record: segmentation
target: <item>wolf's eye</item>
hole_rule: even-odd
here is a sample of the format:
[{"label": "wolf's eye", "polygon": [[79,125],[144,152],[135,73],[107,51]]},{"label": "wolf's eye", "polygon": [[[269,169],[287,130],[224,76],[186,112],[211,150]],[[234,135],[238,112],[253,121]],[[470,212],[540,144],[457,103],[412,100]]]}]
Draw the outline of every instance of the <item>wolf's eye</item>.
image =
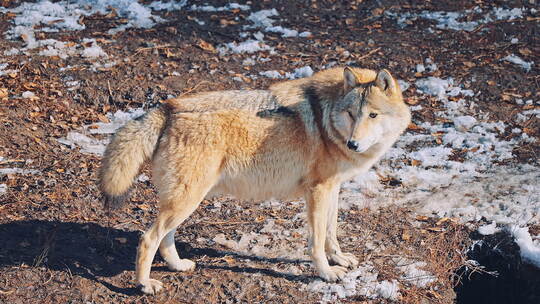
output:
[{"label": "wolf's eye", "polygon": [[369,117],[372,118],[376,118],[378,114],[377,113],[373,113],[373,112],[369,114]]},{"label": "wolf's eye", "polygon": [[352,120],[355,120],[355,118],[353,114],[351,113],[353,112],[347,111],[347,113]]}]

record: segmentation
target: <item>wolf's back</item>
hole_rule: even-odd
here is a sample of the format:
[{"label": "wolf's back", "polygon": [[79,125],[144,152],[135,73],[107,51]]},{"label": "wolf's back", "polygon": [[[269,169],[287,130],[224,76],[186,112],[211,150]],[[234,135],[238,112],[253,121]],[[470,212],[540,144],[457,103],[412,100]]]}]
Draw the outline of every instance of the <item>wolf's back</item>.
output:
[{"label": "wolf's back", "polygon": [[126,198],[130,188],[141,166],[147,159],[151,158],[157,146],[159,138],[164,130],[168,116],[168,108],[166,104],[160,107],[152,110],[145,115],[129,122],[115,133],[111,141],[108,145],[105,152],[99,174],[99,185],[100,189],[103,193],[105,201],[105,206],[111,208],[118,208],[122,206]]}]

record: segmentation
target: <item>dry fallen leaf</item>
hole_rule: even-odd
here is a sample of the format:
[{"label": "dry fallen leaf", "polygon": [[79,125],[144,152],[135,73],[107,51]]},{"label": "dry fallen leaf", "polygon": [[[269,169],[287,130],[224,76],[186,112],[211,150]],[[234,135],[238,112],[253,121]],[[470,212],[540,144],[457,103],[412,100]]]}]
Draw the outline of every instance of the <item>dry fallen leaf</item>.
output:
[{"label": "dry fallen leaf", "polygon": [[220,25],[223,27],[225,27],[229,25],[234,25],[239,23],[233,20],[221,19],[220,20]]},{"label": "dry fallen leaf", "polygon": [[215,53],[216,51],[213,45],[201,39],[198,40],[197,46],[202,49],[210,52]]},{"label": "dry fallen leaf", "polygon": [[0,98],[3,98],[8,97],[8,89],[6,88],[0,88]]},{"label": "dry fallen leaf", "polygon": [[222,261],[223,259],[226,263],[230,265],[231,264],[234,262],[234,258],[233,258],[229,255],[222,257]]},{"label": "dry fallen leaf", "polygon": [[411,237],[410,232],[408,231],[403,231],[403,232],[401,236],[402,240],[406,241],[410,239]]},{"label": "dry fallen leaf", "polygon": [[533,129],[529,128],[523,128],[523,132],[529,135],[533,135],[535,132]]},{"label": "dry fallen leaf", "polygon": [[411,130],[419,130],[417,131],[425,130],[423,128],[419,126],[414,123],[410,123],[407,128]]},{"label": "dry fallen leaf", "polygon": [[532,51],[530,49],[526,48],[521,48],[517,51],[519,51],[519,53],[525,56],[528,56],[532,54]]},{"label": "dry fallen leaf", "polygon": [[22,85],[26,90],[32,90],[32,89],[37,87],[38,85],[35,83],[31,82],[27,82]]},{"label": "dry fallen leaf", "polygon": [[507,102],[512,100],[511,96],[505,94],[501,94],[501,98],[503,101],[507,101]]},{"label": "dry fallen leaf", "polygon": [[416,220],[421,221],[426,221],[430,218],[429,217],[422,215],[417,215],[416,218]]},{"label": "dry fallen leaf", "polygon": [[444,223],[447,222],[455,222],[456,220],[452,218],[446,217],[444,217],[442,218],[436,222],[436,225],[439,226]]}]

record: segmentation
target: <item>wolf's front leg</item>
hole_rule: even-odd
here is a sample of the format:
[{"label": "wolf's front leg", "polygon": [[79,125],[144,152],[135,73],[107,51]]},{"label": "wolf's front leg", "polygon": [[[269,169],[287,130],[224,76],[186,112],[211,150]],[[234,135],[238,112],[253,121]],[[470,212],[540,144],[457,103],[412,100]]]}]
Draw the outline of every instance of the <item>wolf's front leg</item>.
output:
[{"label": "wolf's front leg", "polygon": [[337,184],[332,190],[331,195],[329,202],[326,237],[325,244],[325,251],[329,260],[341,266],[346,267],[354,268],[358,266],[359,262],[353,254],[347,253],[342,252],[337,239],[337,227],[339,194],[340,184]]},{"label": "wolf's front leg", "polygon": [[320,277],[327,281],[336,281],[341,279],[345,276],[347,268],[340,266],[330,266],[325,251],[325,245],[327,225],[330,203],[335,184],[334,182],[328,182],[319,184],[312,188],[306,195],[308,218],[310,233],[311,254],[315,268],[316,268]]}]

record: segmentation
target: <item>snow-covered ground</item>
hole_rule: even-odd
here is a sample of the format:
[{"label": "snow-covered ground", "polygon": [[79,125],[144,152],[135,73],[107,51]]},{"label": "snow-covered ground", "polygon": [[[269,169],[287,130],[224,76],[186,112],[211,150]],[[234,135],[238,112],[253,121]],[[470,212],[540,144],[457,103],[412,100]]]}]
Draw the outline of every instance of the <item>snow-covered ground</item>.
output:
[{"label": "snow-covered ground", "polygon": [[[524,18],[524,15],[528,9],[518,8],[509,9],[500,7],[494,8],[490,11],[486,11],[477,6],[477,7],[460,12],[434,11],[424,11],[418,14],[406,12],[404,13],[397,13],[390,10],[385,12],[386,16],[396,19],[399,26],[403,28],[411,24],[419,18],[436,21],[436,28],[441,29],[447,29],[459,31],[472,31],[476,29],[481,25],[491,23],[497,21],[510,21]],[[532,9],[528,12],[532,14],[536,14],[538,10]],[[460,21],[463,20],[468,20],[474,17],[475,21]],[[432,30],[430,27],[428,30]]]},{"label": "snow-covered ground", "polygon": [[[518,136],[506,140],[500,136],[509,126],[502,122],[492,120],[487,113],[481,113],[474,104],[483,97],[480,92],[465,89],[450,77],[418,78],[414,83],[399,81],[402,88],[416,87],[421,101],[434,95],[445,107],[436,114],[444,123],[415,122],[417,129],[406,132],[373,170],[344,184],[341,196],[341,208],[354,206],[375,208],[392,204],[400,204],[413,207],[420,213],[459,218],[463,221],[476,220],[484,217],[493,224],[480,228],[483,234],[493,233],[503,225],[511,229],[522,251],[523,257],[540,267],[540,238],[529,234],[525,225],[540,222],[540,167],[527,164],[500,164],[513,158],[512,151],[517,146],[535,140],[518,128],[511,131]],[[269,59],[256,56],[259,52],[277,53],[264,39],[266,32],[280,33],[282,37],[308,37],[312,34],[282,27],[277,9],[252,11],[250,6],[233,3],[220,7],[198,4],[188,4],[186,0],[165,2],[157,1],[145,6],[134,0],[79,0],[71,1],[24,3],[13,9],[0,8],[1,13],[14,13],[13,26],[6,32],[9,39],[23,38],[25,44],[24,48],[7,50],[5,56],[21,53],[39,52],[40,55],[61,57],[80,56],[107,64],[114,64],[114,58],[110,58],[95,39],[85,39],[68,43],[50,39],[40,40],[37,32],[80,31],[86,27],[78,21],[82,18],[96,13],[107,14],[114,12],[128,21],[125,25],[109,29],[109,33],[117,33],[130,28],[149,28],[165,20],[154,13],[160,10],[186,10],[210,12],[238,9],[250,13],[238,39],[217,47],[220,56],[242,53],[251,55],[242,64],[251,65]],[[293,219],[296,229],[288,229],[281,223],[267,219],[263,230],[256,232],[238,231],[239,241],[230,240],[223,234],[214,235],[212,241],[236,251],[265,257],[307,260],[302,237],[291,243],[293,236],[307,236],[304,214]],[[341,283],[312,282],[304,287],[308,290],[321,292],[324,302],[356,295],[363,295],[370,298],[398,299],[400,284],[395,281],[377,281],[377,272],[369,262],[365,262],[349,273]],[[419,14],[385,12],[386,16],[397,20],[398,25],[405,27],[418,18],[434,20],[438,29],[473,31],[484,24],[500,20],[516,20],[524,17],[525,10],[496,8],[487,12],[476,8],[459,12],[423,12]],[[102,155],[108,139],[103,137],[112,134],[127,121],[145,113],[141,108],[107,114],[110,122],[83,126],[78,130],[73,130],[57,141],[71,148],[79,148],[81,152]],[[400,260],[396,263],[396,272],[403,274],[402,278],[422,287],[430,283],[434,278],[423,270],[424,261]],[[289,79],[311,76],[313,67],[306,66],[284,73],[272,70],[245,76]],[[504,60],[522,66],[525,72],[531,70],[535,62],[527,62],[515,55],[509,55]],[[423,63],[410,69],[419,72],[437,70],[437,63],[427,59]],[[402,182],[398,187],[385,187],[380,177],[390,177]],[[276,200],[261,203],[268,208],[279,212],[282,204]],[[523,120],[540,113],[536,110],[528,110],[517,115]],[[302,271],[300,266],[291,265],[284,270],[297,275]],[[15,72],[0,62],[0,75]],[[0,175],[7,174],[31,174],[35,172],[0,171]],[[463,155],[463,161],[450,160],[456,151]],[[478,16],[474,21],[459,21],[470,15]],[[9,190],[5,184],[0,184],[0,195]],[[74,87],[79,85],[77,81],[71,81],[67,86]],[[411,110],[422,111],[421,102]],[[531,10],[526,13],[537,14]]]}]

